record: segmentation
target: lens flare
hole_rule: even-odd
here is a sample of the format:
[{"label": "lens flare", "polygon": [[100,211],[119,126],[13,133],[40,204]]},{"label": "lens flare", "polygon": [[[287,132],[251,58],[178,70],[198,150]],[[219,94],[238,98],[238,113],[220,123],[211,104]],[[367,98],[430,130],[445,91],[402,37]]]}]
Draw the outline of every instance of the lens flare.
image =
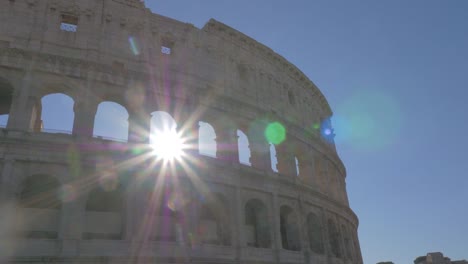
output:
[{"label": "lens flare", "polygon": [[361,150],[378,150],[390,145],[397,140],[403,119],[400,108],[396,100],[389,94],[374,90],[362,90],[357,92],[346,100],[343,104],[339,105],[333,117],[334,128],[337,135],[334,141],[338,144],[346,144]]},{"label": "lens flare", "polygon": [[132,52],[135,56],[139,55],[140,53],[138,46],[134,37],[129,37],[129,40],[130,48]]},{"label": "lens flare", "polygon": [[185,146],[184,141],[179,133],[174,129],[166,129],[164,130],[157,130],[151,135],[151,139],[153,150],[153,154],[157,157],[166,161],[179,160],[182,156],[184,152]]},{"label": "lens flare", "polygon": [[286,130],[284,126],[280,123],[278,122],[275,122],[268,124],[265,130],[265,136],[268,142],[270,142],[276,145],[280,144],[285,140],[286,136]]}]

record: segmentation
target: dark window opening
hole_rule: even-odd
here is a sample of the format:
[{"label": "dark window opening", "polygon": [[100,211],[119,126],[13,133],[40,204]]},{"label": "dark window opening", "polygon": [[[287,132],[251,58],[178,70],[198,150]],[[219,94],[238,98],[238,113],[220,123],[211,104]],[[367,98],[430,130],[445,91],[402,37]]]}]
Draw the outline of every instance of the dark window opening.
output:
[{"label": "dark window opening", "polygon": [[0,127],[6,127],[9,117],[10,110],[12,102],[13,87],[10,85],[5,81],[1,79],[0,80]]},{"label": "dark window opening", "polygon": [[248,201],[245,207],[245,226],[247,245],[252,247],[261,248],[270,248],[271,246],[270,228],[269,223],[269,219],[265,205],[260,201],[256,199]]},{"label": "dark window opening", "polygon": [[324,249],[322,231],[322,227],[321,223],[319,219],[315,214],[311,213],[310,213],[307,218],[307,232],[309,243],[310,250],[318,254],[322,254],[324,253]]},{"label": "dark window opening", "polygon": [[300,251],[301,248],[300,245],[299,233],[297,219],[291,208],[286,206],[282,206],[280,210],[280,227],[282,246],[285,249],[295,251]]},{"label": "dark window opening", "polygon": [[168,55],[169,55],[173,52],[174,42],[166,39],[163,39],[161,43],[161,53]]},{"label": "dark window opening", "polygon": [[84,229],[82,236],[83,239],[100,239],[117,240],[122,239],[123,229],[123,209],[124,197],[120,186],[114,186],[114,190],[105,190],[99,187],[90,193],[86,204],[86,209]]},{"label": "dark window opening", "polygon": [[231,235],[229,219],[230,219],[226,200],[223,195],[219,194],[213,194],[212,197],[209,197],[208,201],[204,202],[201,207],[200,214],[199,235],[204,243],[211,244],[219,245],[223,245],[227,246],[231,244]]},{"label": "dark window opening", "polygon": [[61,22],[60,29],[63,31],[72,32],[76,32],[78,27],[78,17],[73,15],[67,14],[62,14],[61,17]]},{"label": "dark window opening", "polygon": [[342,257],[341,253],[340,236],[338,229],[334,221],[330,219],[328,221],[328,228],[329,238],[331,250],[332,252],[335,257],[340,258]]},{"label": "dark window opening", "polygon": [[56,179],[48,175],[36,175],[26,179],[19,197],[18,219],[19,229],[19,235],[26,238],[43,239],[56,239],[58,236],[58,229],[60,214],[61,202],[58,198],[57,193],[59,192],[60,184]]}]

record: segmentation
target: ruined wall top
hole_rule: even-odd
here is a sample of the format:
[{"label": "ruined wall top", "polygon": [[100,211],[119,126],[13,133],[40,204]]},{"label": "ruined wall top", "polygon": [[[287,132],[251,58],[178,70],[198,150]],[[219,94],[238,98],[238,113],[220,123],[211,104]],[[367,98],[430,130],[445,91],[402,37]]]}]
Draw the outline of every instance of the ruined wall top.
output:
[{"label": "ruined wall top", "polygon": [[187,96],[203,102],[203,97],[208,94],[215,94],[217,99],[212,106],[217,107],[216,102],[235,102],[228,106],[222,106],[235,111],[241,105],[246,109],[252,109],[246,114],[255,116],[262,115],[272,116],[297,127],[297,131],[308,129],[314,124],[321,123],[332,115],[329,105],[321,92],[303,72],[271,49],[240,32],[213,19],[209,20],[203,28],[199,29],[191,24],[182,22],[160,15],[152,13],[141,0],[46,0],[42,1],[28,0],[0,1],[0,49],[18,52],[26,56],[32,56],[36,58],[35,64],[29,67],[38,67],[43,71],[49,69],[40,64],[57,59],[63,66],[93,69],[92,75],[109,74],[102,81],[110,82],[116,87],[104,93],[113,93],[114,97],[125,94],[129,81],[138,81],[148,86],[169,83],[183,88],[175,96]]}]

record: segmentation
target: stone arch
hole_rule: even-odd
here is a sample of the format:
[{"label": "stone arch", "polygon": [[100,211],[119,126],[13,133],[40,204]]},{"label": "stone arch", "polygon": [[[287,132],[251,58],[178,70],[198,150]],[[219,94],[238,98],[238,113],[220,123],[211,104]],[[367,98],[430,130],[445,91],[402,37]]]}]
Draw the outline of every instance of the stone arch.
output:
[{"label": "stone arch", "polygon": [[230,213],[228,209],[230,207],[225,196],[219,193],[211,193],[205,200],[201,202],[200,211],[199,233],[199,237],[201,237],[202,242],[209,244],[214,244],[227,246],[231,244]]},{"label": "stone arch", "polygon": [[177,127],[178,127],[177,123],[173,117],[168,112],[162,111],[155,111],[151,113],[150,133],[149,140],[150,144],[156,143],[155,142],[155,138],[163,132],[165,132],[169,131],[172,133],[177,133]]},{"label": "stone arch", "polygon": [[6,127],[7,125],[10,113],[13,100],[13,96],[14,88],[11,83],[7,80],[0,77],[0,127]]},{"label": "stone arch", "polygon": [[271,236],[268,213],[267,208],[263,202],[257,199],[250,199],[245,205],[244,210],[245,218],[244,223],[244,227],[247,247],[248,246],[259,248],[271,248]]},{"label": "stone arch", "polygon": [[199,154],[211,157],[217,157],[217,145],[216,138],[217,138],[215,130],[211,124],[206,122],[200,121],[199,124],[199,131],[198,135],[199,139],[198,144],[199,150]]},{"label": "stone arch", "polygon": [[93,135],[96,137],[102,137],[102,138],[126,142],[128,139],[129,124],[128,122],[129,114],[127,110],[123,105],[113,101],[102,101],[98,106],[94,121],[94,126]]},{"label": "stone arch", "polygon": [[61,185],[59,181],[55,177],[45,174],[37,174],[24,179],[18,198],[17,225],[17,230],[20,236],[29,238],[46,239],[57,239],[60,225],[60,216],[62,205],[62,203],[59,198],[59,193]]},{"label": "stone arch", "polygon": [[238,151],[238,155],[239,161],[240,163],[245,165],[252,166],[250,159],[251,157],[251,152],[250,147],[249,140],[247,136],[242,130],[238,129],[237,132],[238,141],[237,139]]},{"label": "stone arch", "polygon": [[328,230],[328,234],[331,251],[334,256],[338,258],[342,258],[341,250],[340,237],[340,233],[334,220],[330,218],[329,217],[327,224]]},{"label": "stone arch", "polygon": [[41,98],[40,109],[40,117],[37,119],[39,123],[36,123],[36,126],[40,126],[40,131],[53,133],[58,132],[67,133],[71,133],[73,129],[74,114],[74,110],[73,110],[75,102],[72,97],[64,93],[51,93],[45,95]]},{"label": "stone arch", "polygon": [[324,252],[323,236],[322,231],[323,227],[319,217],[315,214],[310,212],[307,216],[307,221],[306,219],[307,227],[307,236],[309,243],[309,247],[312,252],[319,254],[323,254]]},{"label": "stone arch", "polygon": [[291,250],[296,251],[300,251],[301,247],[300,243],[299,226],[298,220],[297,216],[292,208],[286,205],[280,206],[280,226],[281,240],[283,249]]},{"label": "stone arch", "polygon": [[96,239],[119,240],[123,238],[124,228],[124,195],[121,185],[113,186],[111,185],[107,186],[109,189],[98,186],[89,193],[85,208],[85,217],[82,236],[83,239]]}]

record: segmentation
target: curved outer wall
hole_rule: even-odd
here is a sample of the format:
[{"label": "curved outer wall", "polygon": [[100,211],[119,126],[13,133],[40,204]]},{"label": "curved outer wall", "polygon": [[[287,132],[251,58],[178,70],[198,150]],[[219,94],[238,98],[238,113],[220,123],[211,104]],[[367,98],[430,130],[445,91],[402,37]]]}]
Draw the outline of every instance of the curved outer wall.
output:
[{"label": "curved outer wall", "polygon": [[[7,127],[0,131],[0,159],[2,215],[8,215],[0,224],[0,262],[5,263],[156,263],[190,262],[209,263],[362,263],[357,233],[358,219],[349,207],[345,185],[346,171],[336,152],[332,136],[321,133],[329,124],[328,119],[332,113],[326,100],[318,89],[300,70],[270,49],[245,35],[215,20],[210,20],[202,29],[152,13],[138,0],[86,0],[76,1],[54,0],[7,0],[0,2],[0,90],[3,97],[0,114],[9,113]],[[155,179],[162,177],[162,164],[150,161],[124,162],[139,159],[134,149],[147,146],[151,115],[155,111],[164,111],[175,117],[179,130],[197,145],[198,121],[208,122],[215,129],[217,148],[216,157],[203,156],[192,150],[187,152],[192,162],[192,170],[176,170],[180,187],[176,191],[188,201],[177,209],[176,238],[152,239],[142,234],[149,206],[142,194],[138,176],[151,165]],[[28,178],[38,174],[51,176],[62,186],[75,186],[78,191],[73,199],[63,199],[57,212],[56,237],[26,236],[12,232],[22,207],[19,202]],[[114,165],[123,188],[121,238],[83,235],[96,220],[87,214],[87,201],[101,174],[97,164],[104,158]],[[104,101],[117,102],[128,110],[128,142],[124,143],[93,137],[94,120],[99,103]],[[73,130],[68,133],[49,133],[41,128],[41,97],[52,93],[64,93],[74,100]],[[225,200],[223,207],[229,219],[211,217],[204,228],[213,229],[212,241],[196,238],[200,232],[202,204],[201,193],[221,193]],[[272,122],[281,122],[287,129],[286,141],[276,146],[278,172],[272,172],[268,143],[263,135],[266,125]],[[245,132],[250,142],[250,167],[239,163],[236,133],[238,129]],[[61,30],[62,21],[78,24],[76,32]],[[170,54],[161,53],[162,46],[170,48]],[[312,124],[322,124],[322,129],[314,129]],[[297,176],[295,156],[299,167]],[[71,162],[70,148],[74,156]]]}]

